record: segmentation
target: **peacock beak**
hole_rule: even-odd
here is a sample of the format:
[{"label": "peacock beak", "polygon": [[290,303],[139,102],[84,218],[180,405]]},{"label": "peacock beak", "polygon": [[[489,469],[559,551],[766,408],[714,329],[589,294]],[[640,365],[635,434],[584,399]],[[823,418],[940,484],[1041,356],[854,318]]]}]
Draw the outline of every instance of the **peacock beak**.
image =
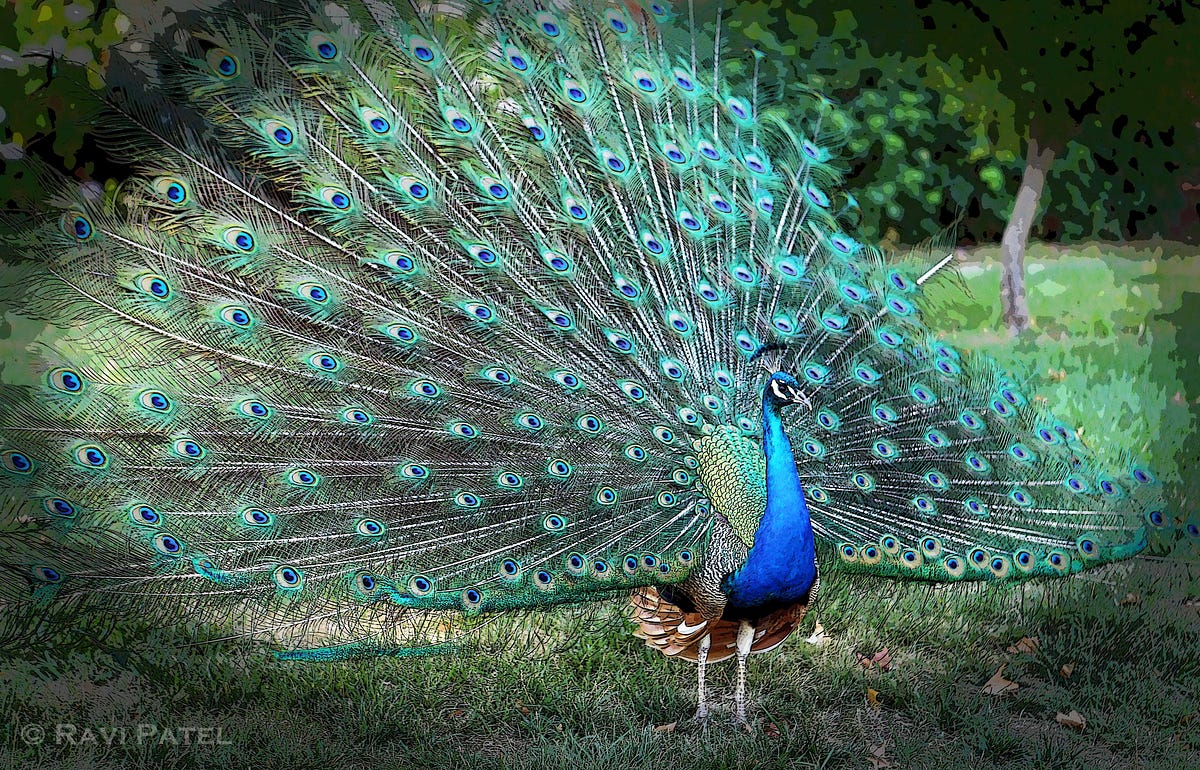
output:
[{"label": "peacock beak", "polygon": [[790,405],[801,405],[811,408],[811,402],[806,394],[791,384],[772,379],[770,386],[773,395],[779,400]]}]

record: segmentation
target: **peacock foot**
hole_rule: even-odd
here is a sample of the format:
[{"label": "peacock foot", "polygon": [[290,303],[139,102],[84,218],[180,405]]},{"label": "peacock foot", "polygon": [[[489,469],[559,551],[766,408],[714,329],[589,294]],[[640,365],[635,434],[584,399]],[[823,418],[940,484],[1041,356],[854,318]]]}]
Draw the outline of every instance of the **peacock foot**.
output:
[{"label": "peacock foot", "polygon": [[706,736],[710,728],[714,721],[711,712],[706,709],[702,710],[697,710],[696,714],[688,719],[679,721],[676,726],[674,731],[678,733],[691,734],[698,733]]}]

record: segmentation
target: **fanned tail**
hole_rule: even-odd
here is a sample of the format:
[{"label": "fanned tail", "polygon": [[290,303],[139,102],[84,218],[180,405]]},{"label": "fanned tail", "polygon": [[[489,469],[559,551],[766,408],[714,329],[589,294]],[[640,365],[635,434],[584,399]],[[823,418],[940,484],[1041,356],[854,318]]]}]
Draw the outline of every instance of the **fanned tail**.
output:
[{"label": "fanned tail", "polygon": [[1147,469],[1109,476],[1095,468],[1069,429],[1048,417],[989,363],[933,339],[919,318],[920,295],[934,265],[893,264],[846,232],[854,199],[838,191],[833,106],[816,94],[784,116],[751,88],[747,98],[713,74],[663,5],[584,3],[551,12],[528,2],[367,4],[343,15],[329,3],[305,9],[263,3],[222,11],[179,52],[162,51],[163,100],[143,104],[112,97],[103,133],[138,174],[100,197],[63,191],[54,223],[31,227],[15,241],[23,316],[48,324],[33,346],[36,382],[5,384],[2,431],[5,527],[2,598],[137,610],[168,623],[187,616],[228,619],[275,632],[314,628],[335,641],[307,654],[315,659],[446,643],[429,612],[487,613],[585,602],[684,581],[707,556],[715,521],[692,442],[721,425],[754,443],[760,382],[768,364],[796,373],[813,406],[789,422],[818,533],[850,568],[935,579],[1008,578],[1065,573],[1137,552],[1145,529],[1168,525]]},{"label": "fanned tail", "polygon": [[1103,466],[1074,432],[987,357],[958,350],[930,332],[921,319],[924,285],[942,279],[954,256],[949,253],[935,260],[882,264],[876,274],[830,272],[825,278],[811,336],[781,356],[780,367],[802,373],[814,407],[809,414],[792,418],[789,428],[799,440],[799,463],[812,480],[806,492],[818,535],[831,552],[831,566],[862,573],[936,581],[1005,580],[1060,576],[1136,555],[1147,546],[1149,532],[1175,530],[1175,522],[1165,508],[1160,484],[1149,469],[1127,458],[1124,470],[1114,472]]}]

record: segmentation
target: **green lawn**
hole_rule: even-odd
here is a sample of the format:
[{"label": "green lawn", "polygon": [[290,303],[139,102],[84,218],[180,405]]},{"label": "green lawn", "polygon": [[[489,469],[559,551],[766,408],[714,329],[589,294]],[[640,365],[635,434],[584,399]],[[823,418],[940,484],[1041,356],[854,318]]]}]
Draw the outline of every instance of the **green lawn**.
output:
[{"label": "green lawn", "polygon": [[[753,734],[722,722],[731,707],[733,665],[716,665],[709,678],[719,712],[705,732],[683,724],[695,707],[694,668],[654,654],[612,621],[586,633],[566,634],[570,614],[539,619],[548,647],[514,646],[504,655],[311,664],[275,663],[266,649],[235,641],[185,648],[181,636],[122,626],[103,643],[21,651],[0,665],[0,707],[13,727],[0,746],[0,767],[286,767],[625,768],[650,766],[832,768],[906,767],[921,768],[1200,768],[1200,588],[1194,545],[1178,542],[1172,551],[1063,582],[1030,586],[940,589],[829,576],[814,616],[825,628],[824,644],[809,644],[799,633],[778,651],[751,660]],[[1028,375],[1028,391],[1046,398],[1062,417],[1082,427],[1084,439],[1115,460],[1117,446],[1133,446],[1165,480],[1176,512],[1195,516],[1200,448],[1195,429],[1200,411],[1200,257],[1177,250],[1104,246],[1075,249],[1035,248],[1027,265],[1035,332],[1016,343],[998,332],[997,270],[986,250],[961,269],[970,298],[940,290],[937,325],[963,348],[984,349]],[[983,686],[1000,667],[1018,689],[1006,695],[984,694]],[[888,648],[890,670],[865,669],[854,656]],[[1083,729],[1059,725],[1054,716],[1075,710],[1087,719]],[[205,744],[185,745],[180,728],[221,728],[195,736]],[[41,745],[27,745],[31,724],[47,732]],[[1008,652],[1023,637],[1037,637],[1036,649]]]}]

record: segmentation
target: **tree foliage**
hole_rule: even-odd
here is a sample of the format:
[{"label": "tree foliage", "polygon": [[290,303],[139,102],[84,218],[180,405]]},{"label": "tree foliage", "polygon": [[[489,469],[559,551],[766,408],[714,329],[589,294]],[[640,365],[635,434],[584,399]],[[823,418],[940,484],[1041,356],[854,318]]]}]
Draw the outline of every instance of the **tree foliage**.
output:
[{"label": "tree foliage", "polygon": [[129,18],[103,0],[97,3],[86,0],[42,0],[38,2],[12,2],[0,4],[0,156],[5,165],[0,177],[5,199],[22,198],[37,192],[38,180],[20,160],[28,152],[56,159],[65,169],[73,171],[89,162],[84,149],[91,141],[87,124],[78,118],[93,108],[88,92],[104,88],[103,72],[109,60],[111,47],[123,41],[131,27]]},{"label": "tree foliage", "polygon": [[916,238],[964,211],[966,232],[978,240],[995,240],[1007,219],[1024,164],[1025,143],[1032,137],[1055,149],[1057,158],[1041,204],[1045,213],[1034,235],[1050,239],[1143,237],[1155,233],[1187,238],[1197,200],[1185,198],[1184,183],[1200,169],[1200,99],[1193,80],[1200,60],[1200,9],[1196,2],[1107,3],[1096,0],[1062,0],[1033,4],[996,0],[927,0],[886,6],[854,0],[831,2],[759,0],[731,6],[727,23],[739,44],[760,49],[778,77],[822,89],[843,103],[856,160],[851,181],[868,213],[864,220],[896,229],[902,239]]}]

